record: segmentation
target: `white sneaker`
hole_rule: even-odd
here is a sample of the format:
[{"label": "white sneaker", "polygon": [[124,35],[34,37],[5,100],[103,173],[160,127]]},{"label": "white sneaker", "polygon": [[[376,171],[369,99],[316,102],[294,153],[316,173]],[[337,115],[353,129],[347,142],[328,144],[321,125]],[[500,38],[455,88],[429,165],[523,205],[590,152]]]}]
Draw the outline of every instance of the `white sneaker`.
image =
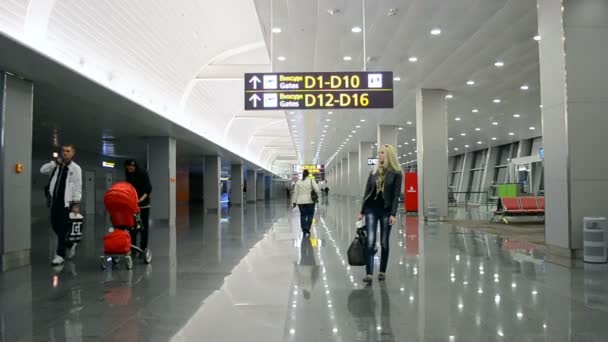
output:
[{"label": "white sneaker", "polygon": [[73,244],[72,247],[66,249],[66,257],[67,259],[71,259],[74,258],[76,250],[76,244]]},{"label": "white sneaker", "polygon": [[63,265],[65,260],[64,259],[64,258],[58,255],[55,255],[54,259],[52,261],[52,265],[56,266],[59,265]]}]

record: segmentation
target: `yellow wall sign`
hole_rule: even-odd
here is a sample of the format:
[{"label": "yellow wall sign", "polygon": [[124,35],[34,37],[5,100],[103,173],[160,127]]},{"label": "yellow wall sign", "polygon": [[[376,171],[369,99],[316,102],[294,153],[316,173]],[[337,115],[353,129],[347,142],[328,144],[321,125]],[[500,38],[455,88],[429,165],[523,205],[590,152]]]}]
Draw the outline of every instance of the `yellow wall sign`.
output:
[{"label": "yellow wall sign", "polygon": [[327,109],[348,109],[393,108],[393,72],[319,72],[317,73],[259,73],[245,74],[245,110]]}]

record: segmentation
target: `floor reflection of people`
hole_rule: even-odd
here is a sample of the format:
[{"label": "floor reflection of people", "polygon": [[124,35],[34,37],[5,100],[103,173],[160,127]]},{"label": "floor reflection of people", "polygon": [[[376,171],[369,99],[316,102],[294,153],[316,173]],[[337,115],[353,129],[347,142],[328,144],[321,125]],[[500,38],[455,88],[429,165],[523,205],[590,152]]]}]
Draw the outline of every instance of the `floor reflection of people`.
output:
[{"label": "floor reflection of people", "polygon": [[370,342],[383,341],[395,341],[391,324],[390,298],[385,283],[380,283],[380,314],[377,316],[377,305],[372,286],[367,286],[362,289],[356,289],[351,292],[348,298],[348,309],[355,321],[355,339],[358,341],[366,341]]},{"label": "floor reflection of people", "polygon": [[304,298],[308,300],[317,281],[319,276],[319,271],[314,254],[314,250],[310,238],[303,238],[300,247],[300,259],[298,265],[296,265],[296,273],[298,284],[301,287]]}]

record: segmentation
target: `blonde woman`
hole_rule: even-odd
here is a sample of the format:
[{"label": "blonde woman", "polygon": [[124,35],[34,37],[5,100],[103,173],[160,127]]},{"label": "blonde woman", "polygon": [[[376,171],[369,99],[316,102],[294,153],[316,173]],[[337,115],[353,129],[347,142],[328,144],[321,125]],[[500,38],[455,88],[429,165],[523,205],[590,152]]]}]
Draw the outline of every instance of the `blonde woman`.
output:
[{"label": "blonde woman", "polygon": [[396,222],[396,215],[401,188],[402,180],[402,171],[397,156],[396,147],[386,144],[379,147],[378,160],[376,167],[370,174],[367,181],[363,198],[361,210],[359,216],[359,221],[365,217],[366,230],[368,239],[368,248],[366,268],[366,275],[363,279],[364,282],[371,283],[372,281],[377,230],[378,223],[380,223],[380,232],[381,254],[380,271],[378,278],[380,281],[385,280],[385,274],[387,266],[389,254],[389,237],[391,228]]}]

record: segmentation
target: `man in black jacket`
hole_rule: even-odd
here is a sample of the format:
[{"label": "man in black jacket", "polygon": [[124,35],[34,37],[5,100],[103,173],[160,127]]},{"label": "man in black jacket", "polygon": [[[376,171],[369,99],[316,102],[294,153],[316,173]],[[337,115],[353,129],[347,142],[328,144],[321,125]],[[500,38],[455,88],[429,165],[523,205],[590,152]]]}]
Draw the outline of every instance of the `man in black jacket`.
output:
[{"label": "man in black jacket", "polygon": [[[149,216],[150,210],[150,196],[152,189],[148,173],[146,170],[140,167],[135,160],[127,160],[125,163],[125,167],[126,181],[132,185],[136,189],[138,197],[138,202],[140,209],[140,213],[142,222],[141,239],[139,247],[144,251],[147,249],[148,241]],[[131,234],[132,244],[137,246],[137,231],[132,229]]]}]

